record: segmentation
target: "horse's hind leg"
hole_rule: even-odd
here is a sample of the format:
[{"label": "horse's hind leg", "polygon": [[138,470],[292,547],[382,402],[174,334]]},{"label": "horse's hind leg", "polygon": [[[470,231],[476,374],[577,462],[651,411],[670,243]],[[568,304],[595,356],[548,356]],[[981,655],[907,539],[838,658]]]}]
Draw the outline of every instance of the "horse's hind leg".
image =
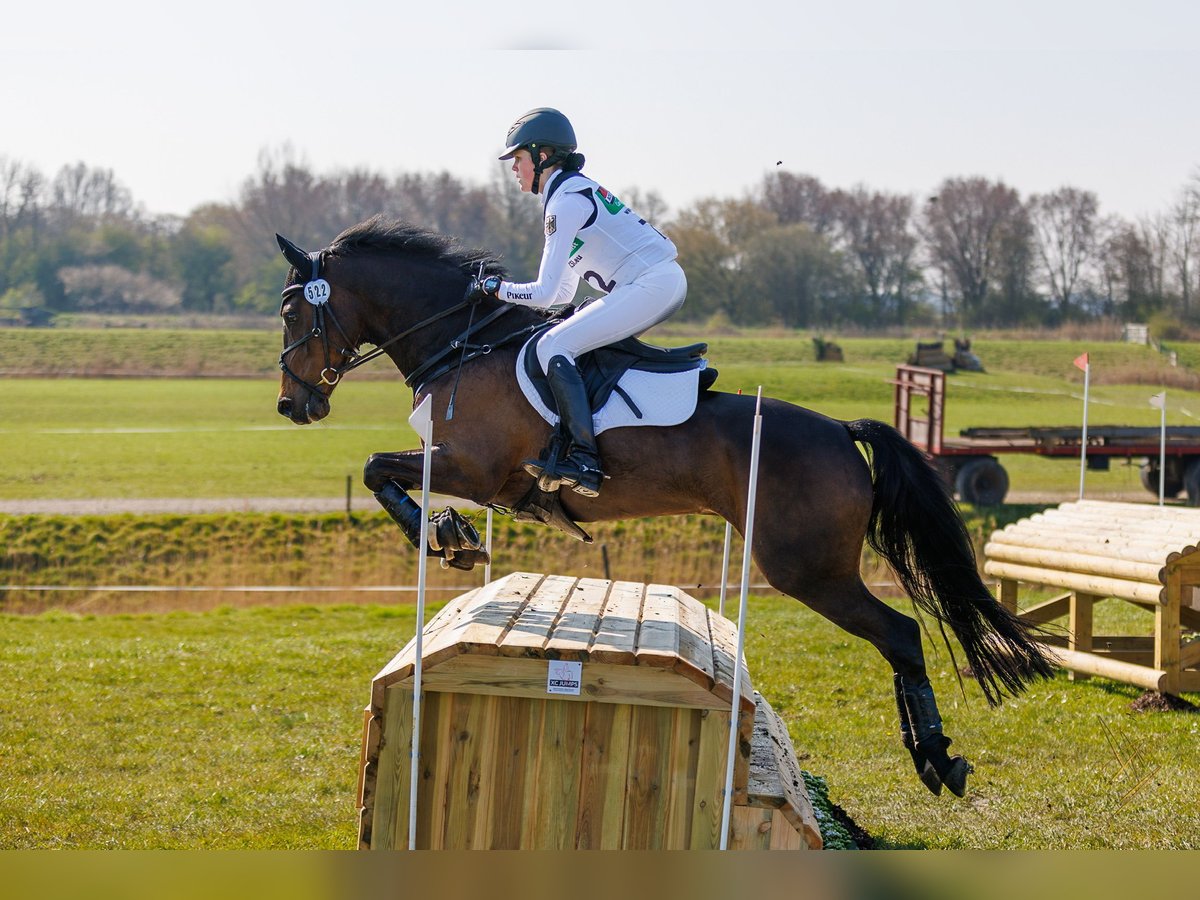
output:
[{"label": "horse's hind leg", "polygon": [[893,668],[895,697],[899,716],[902,743],[911,755],[916,770],[923,783],[935,794],[940,793],[943,784],[958,796],[963,796],[970,765],[960,756],[950,758],[946,751],[951,741],[944,736],[932,688],[926,674],[919,627],[914,620],[895,610],[872,595],[857,574],[840,578],[821,579],[808,576],[784,585],[769,573],[770,564],[760,566],[774,586],[799,600],[841,628],[871,643]]}]

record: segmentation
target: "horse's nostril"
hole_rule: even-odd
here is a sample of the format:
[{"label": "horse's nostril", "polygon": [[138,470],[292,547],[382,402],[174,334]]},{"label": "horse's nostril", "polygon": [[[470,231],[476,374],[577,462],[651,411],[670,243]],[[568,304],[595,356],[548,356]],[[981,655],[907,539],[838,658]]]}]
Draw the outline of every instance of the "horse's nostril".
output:
[{"label": "horse's nostril", "polygon": [[277,410],[279,414],[290,417],[293,405],[290,398],[283,397],[278,400],[277,405]]}]

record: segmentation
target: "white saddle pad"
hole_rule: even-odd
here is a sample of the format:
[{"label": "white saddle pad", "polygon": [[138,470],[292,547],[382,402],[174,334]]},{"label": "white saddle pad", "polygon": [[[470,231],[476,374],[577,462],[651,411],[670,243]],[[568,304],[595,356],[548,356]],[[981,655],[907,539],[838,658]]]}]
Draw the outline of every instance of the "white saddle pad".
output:
[{"label": "white saddle pad", "polygon": [[[629,396],[642,414],[640,419],[615,389],[605,405],[593,415],[595,433],[599,434],[610,428],[634,426],[670,426],[679,424],[691,417],[697,405],[700,370],[707,367],[707,360],[701,360],[701,366],[693,370],[677,373],[654,373],[630,369],[620,378],[619,385]],[[515,374],[522,393],[533,408],[553,427],[559,422],[559,416],[545,405],[525,371],[525,356],[530,351],[534,336],[522,349],[517,358]]]}]

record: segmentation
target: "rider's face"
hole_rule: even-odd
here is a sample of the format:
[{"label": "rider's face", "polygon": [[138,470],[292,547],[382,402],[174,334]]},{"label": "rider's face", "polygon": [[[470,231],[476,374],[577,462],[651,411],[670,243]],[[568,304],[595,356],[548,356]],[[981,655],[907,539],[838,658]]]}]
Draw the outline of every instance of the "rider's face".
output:
[{"label": "rider's face", "polygon": [[512,170],[516,177],[522,192],[531,192],[534,173],[532,158],[528,149],[523,148],[516,151],[512,160]]}]

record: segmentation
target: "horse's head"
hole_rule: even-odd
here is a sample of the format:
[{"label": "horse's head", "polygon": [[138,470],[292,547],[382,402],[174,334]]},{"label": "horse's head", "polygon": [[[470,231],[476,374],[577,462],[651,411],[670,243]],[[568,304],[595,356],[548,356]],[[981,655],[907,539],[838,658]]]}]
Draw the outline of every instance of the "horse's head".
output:
[{"label": "horse's head", "polygon": [[[308,253],[277,233],[277,240],[284,255],[292,267],[282,292],[281,316],[284,330],[283,349],[278,362],[283,374],[276,410],[296,424],[308,424],[324,418],[330,411],[329,398],[341,376],[358,358],[357,341],[350,337],[335,314],[330,284],[321,277],[325,251]],[[347,318],[348,310],[343,309],[343,319]]]}]

